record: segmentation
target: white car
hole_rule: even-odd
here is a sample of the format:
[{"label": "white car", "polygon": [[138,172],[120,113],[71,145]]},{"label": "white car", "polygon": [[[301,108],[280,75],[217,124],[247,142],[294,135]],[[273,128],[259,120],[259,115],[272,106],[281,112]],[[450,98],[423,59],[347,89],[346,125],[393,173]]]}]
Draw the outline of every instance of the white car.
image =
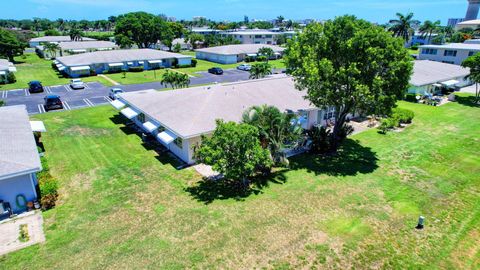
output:
[{"label": "white car", "polygon": [[247,71],[251,70],[251,65],[247,64],[242,64],[238,66],[237,69],[240,70]]},{"label": "white car", "polygon": [[70,82],[70,87],[73,89],[84,89],[85,87],[85,86],[84,82],[80,79],[72,79]]},{"label": "white car", "polygon": [[110,99],[114,100],[116,99],[118,94],[120,94],[124,92],[122,89],[118,88],[111,88],[109,94]]}]

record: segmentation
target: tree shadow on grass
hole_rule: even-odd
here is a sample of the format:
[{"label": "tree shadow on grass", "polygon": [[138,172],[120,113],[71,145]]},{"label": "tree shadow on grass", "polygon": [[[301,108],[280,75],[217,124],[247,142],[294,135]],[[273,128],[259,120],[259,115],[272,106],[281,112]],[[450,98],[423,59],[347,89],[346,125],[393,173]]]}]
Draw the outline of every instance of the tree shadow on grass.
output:
[{"label": "tree shadow on grass", "polygon": [[348,138],[342,145],[336,154],[328,155],[321,155],[307,154],[292,158],[290,161],[290,166],[292,170],[304,169],[317,175],[325,174],[331,176],[353,176],[359,173],[364,174],[371,173],[378,168],[377,162],[378,160],[375,153],[371,151],[371,148],[362,146],[356,141]]},{"label": "tree shadow on grass", "polygon": [[479,103],[475,103],[476,99],[477,98],[473,95],[467,95],[469,96],[463,95],[456,95],[456,101],[460,104],[471,107],[480,107],[480,105]]},{"label": "tree shadow on grass", "polygon": [[194,186],[185,188],[185,191],[198,201],[207,204],[211,203],[216,200],[221,200],[234,199],[238,201],[242,201],[251,195],[256,195],[261,194],[263,189],[267,187],[271,184],[282,184],[286,182],[286,178],[284,174],[288,169],[283,169],[274,172],[267,176],[258,176],[251,179],[249,187],[245,187],[240,181],[225,179],[220,179],[214,180],[205,178]]}]

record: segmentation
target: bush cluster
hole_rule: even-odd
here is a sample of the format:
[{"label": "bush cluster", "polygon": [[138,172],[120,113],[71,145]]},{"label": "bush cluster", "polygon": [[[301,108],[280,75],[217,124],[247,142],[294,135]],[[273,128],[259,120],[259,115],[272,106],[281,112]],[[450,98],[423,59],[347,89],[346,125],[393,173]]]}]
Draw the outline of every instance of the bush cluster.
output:
[{"label": "bush cluster", "polygon": [[379,127],[378,126],[379,132],[384,134],[390,130],[394,129],[396,127],[400,127],[402,123],[403,124],[407,124],[411,123],[414,117],[414,112],[410,110],[397,108],[394,108],[390,117],[386,118],[384,118],[381,122],[381,123]]},{"label": "bush cluster", "polygon": [[416,95],[411,93],[409,93],[405,95],[405,101],[411,102],[415,102],[415,103],[417,102]]},{"label": "bush cluster", "polygon": [[[310,139],[312,143],[310,151],[313,153],[327,153],[331,151],[333,146],[333,135],[331,131],[322,126],[318,127],[313,127],[307,134]],[[354,129],[351,125],[344,124],[338,133],[338,138],[337,138],[339,142],[343,141],[347,136],[353,133]]]},{"label": "bush cluster", "polygon": [[197,61],[198,63],[197,59],[192,59],[191,62],[191,67],[196,67],[197,65]]},{"label": "bush cluster", "polygon": [[41,197],[40,202],[43,210],[47,210],[53,208],[56,204],[58,197],[58,183],[56,179],[52,177],[52,176],[49,172],[48,166],[46,164],[45,160],[43,160],[42,164],[44,168],[43,171],[38,174],[38,177]]},{"label": "bush cluster", "polygon": [[263,62],[267,61],[267,57],[262,55],[261,55],[257,57],[256,60],[258,62]]},{"label": "bush cluster", "polygon": [[244,60],[245,62],[249,63],[250,62],[254,62],[255,60],[255,58],[250,56],[246,56]]},{"label": "bush cluster", "polygon": [[144,71],[144,67],[142,66],[137,66],[133,67],[129,67],[128,70],[130,72],[142,72]]}]

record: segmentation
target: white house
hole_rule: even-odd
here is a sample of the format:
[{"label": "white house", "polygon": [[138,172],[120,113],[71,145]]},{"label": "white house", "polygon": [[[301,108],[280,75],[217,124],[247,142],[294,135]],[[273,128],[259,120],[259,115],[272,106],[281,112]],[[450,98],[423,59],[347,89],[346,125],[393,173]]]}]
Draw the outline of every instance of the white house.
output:
[{"label": "white house", "polygon": [[[39,45],[43,45],[41,44],[56,42],[54,43],[65,42],[73,42],[70,36],[42,36],[44,37],[39,37],[30,39],[29,42],[30,47],[34,48]],[[95,39],[84,37],[82,37],[81,41],[94,41]]]},{"label": "white house", "polygon": [[240,122],[244,111],[252,106],[261,105],[269,105],[277,107],[281,111],[296,114],[303,128],[308,129],[315,125],[324,125],[330,119],[334,117],[333,109],[319,110],[303,97],[307,93],[296,90],[293,79],[289,77],[279,77],[209,86],[205,86],[169,91],[162,91],[150,90],[120,94],[119,98],[111,103],[114,107],[121,110],[121,114],[134,122],[147,133],[151,133],[161,143],[182,160],[189,164],[194,163],[194,147],[201,142],[201,136],[210,134],[216,129],[216,119],[222,119],[228,121]]},{"label": "white house", "polygon": [[231,36],[237,40],[241,42],[241,44],[261,44],[276,45],[276,37],[284,35],[288,39],[293,37],[297,33],[294,31],[281,32],[277,32],[266,30],[244,30],[240,31],[222,32],[222,35],[227,36]]},{"label": "white house", "polygon": [[278,46],[261,44],[240,44],[236,45],[229,45],[213,47],[205,48],[196,50],[196,58],[199,59],[218,63],[225,64],[232,64],[240,62],[244,60],[247,56],[256,57],[259,49],[264,47],[271,48],[275,54],[275,58],[280,58],[283,54],[284,48]]},{"label": "white house", "polygon": [[111,72],[116,71],[127,70],[132,67],[141,67],[145,70],[157,69],[164,67],[171,67],[175,62],[179,65],[190,65],[192,57],[190,56],[151,49],[132,49],[130,50],[122,50],[100,51],[60,57],[56,58],[56,64],[58,69],[73,78],[83,76],[88,76],[93,73],[97,74],[101,74],[105,71]]},{"label": "white house", "polygon": [[35,47],[37,53],[42,57],[47,58],[51,58],[76,54],[99,51],[112,50],[119,49],[119,46],[112,42],[108,41],[73,41],[71,42],[62,42],[58,43],[59,48],[53,56],[51,52],[45,50],[44,45],[39,45]]},{"label": "white house", "polygon": [[467,77],[470,73],[470,70],[457,65],[449,64],[426,60],[417,60],[414,64],[413,74],[410,81],[410,86],[408,90],[409,93],[418,94],[424,94],[428,93],[433,94],[441,90],[441,88],[450,88],[463,87],[471,84]]},{"label": "white house", "polygon": [[8,74],[12,72],[16,72],[17,71],[15,67],[12,63],[5,59],[0,59],[0,83],[8,83],[7,77],[8,79]]},{"label": "white house", "polygon": [[0,107],[0,200],[2,204],[9,203],[14,213],[18,213],[25,210],[25,202],[32,202],[39,198],[37,183],[36,173],[41,171],[42,167],[39,156],[33,132],[42,132],[46,130],[42,122],[30,122],[28,114],[25,105]]},{"label": "white house", "polygon": [[449,43],[451,44],[437,45],[428,45],[420,46],[420,52],[418,58],[420,60],[428,60],[435,61],[452,64],[459,65],[468,57],[476,53],[480,52],[480,44],[462,43]]}]

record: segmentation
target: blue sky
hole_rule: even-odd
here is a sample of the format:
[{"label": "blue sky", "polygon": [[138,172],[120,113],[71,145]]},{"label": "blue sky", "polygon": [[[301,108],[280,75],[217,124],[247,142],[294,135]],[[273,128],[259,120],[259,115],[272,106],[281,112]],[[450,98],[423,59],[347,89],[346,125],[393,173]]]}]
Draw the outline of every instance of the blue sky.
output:
[{"label": "blue sky", "polygon": [[399,1],[389,0],[276,0],[211,0],[207,1],[203,0],[8,0],[2,0],[2,10],[0,14],[0,18],[10,18],[17,19],[39,17],[54,19],[61,17],[68,19],[101,19],[106,18],[110,15],[116,15],[132,11],[146,11],[156,14],[161,13],[181,19],[189,19],[195,16],[204,16],[218,20],[242,20],[244,15],[248,15],[250,19],[267,19],[282,15],[287,18],[296,19],[304,18],[329,19],[339,15],[350,14],[375,22],[384,23],[394,16],[395,12],[414,12],[417,19],[422,20],[428,19],[433,20],[440,19],[445,24],[448,18],[464,17],[467,6],[467,0],[403,0]]}]

